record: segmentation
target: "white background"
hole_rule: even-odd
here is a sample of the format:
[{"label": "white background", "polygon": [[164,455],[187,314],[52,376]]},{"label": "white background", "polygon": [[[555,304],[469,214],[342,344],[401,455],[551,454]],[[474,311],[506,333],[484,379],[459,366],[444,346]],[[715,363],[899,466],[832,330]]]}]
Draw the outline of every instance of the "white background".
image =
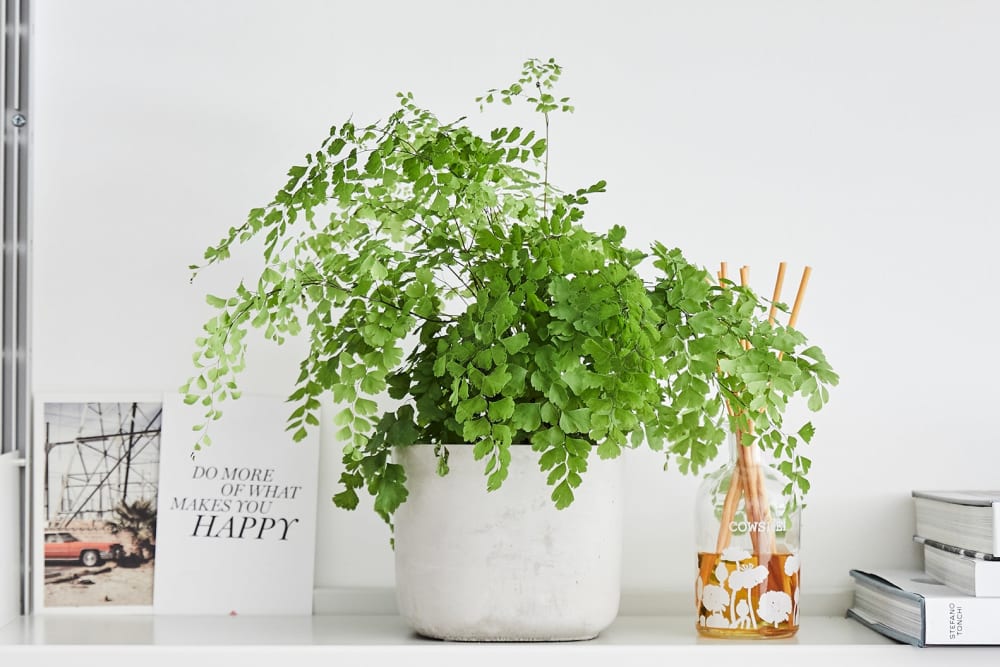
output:
[{"label": "white background", "polygon": [[[995,270],[1000,167],[999,4],[967,1],[717,2],[412,2],[39,0],[33,4],[34,266],[34,386],[36,392],[171,391],[188,378],[194,337],[210,311],[202,296],[223,290],[257,270],[251,250],[189,284],[187,266],[252,207],[268,202],[289,167],[315,148],[333,123],[384,118],[402,88],[446,119],[479,111],[471,100],[488,87],[510,83],[525,58],[555,56],[567,68],[560,91],[575,98],[577,114],[556,120],[552,140],[554,181],[568,189],[606,177],[610,190],[593,203],[587,222],[596,229],[623,223],[637,246],[658,239],[702,263],[751,264],[755,287],[767,292],[778,260],[790,261],[790,285],[806,263],[815,269],[799,326],[828,353],[843,380],[828,408],[815,419],[813,490],[804,520],[805,592],[848,587],[847,569],[915,565],[910,488],[996,488],[998,431],[990,425],[997,379]],[[625,588],[646,591],[689,591],[693,577],[692,504],[696,480],[660,471],[660,457],[636,451],[629,458],[625,564]],[[394,578],[387,531],[371,511],[340,512],[331,505],[340,457],[330,429],[323,434],[316,576],[318,586],[390,586]],[[254,342],[243,388],[256,393],[288,393],[297,372],[299,343],[278,349]]]}]

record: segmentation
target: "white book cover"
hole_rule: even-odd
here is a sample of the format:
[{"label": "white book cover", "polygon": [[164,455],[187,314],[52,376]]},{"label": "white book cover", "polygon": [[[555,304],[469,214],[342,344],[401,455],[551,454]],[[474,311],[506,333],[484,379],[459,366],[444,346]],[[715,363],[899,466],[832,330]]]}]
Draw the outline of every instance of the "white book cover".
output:
[{"label": "white book cover", "polygon": [[162,614],[308,614],[312,612],[318,461],[318,435],[314,432],[301,442],[294,442],[285,428],[288,406],[282,399],[247,396],[225,403],[222,418],[208,426],[212,444],[196,452],[193,447],[199,435],[192,427],[204,421],[202,406],[187,406],[178,395],[164,400],[163,449],[161,456],[154,611]]},{"label": "white book cover", "polygon": [[857,584],[854,605],[848,611],[849,615],[888,636],[920,646],[931,645],[1000,645],[1000,599],[969,596],[932,580],[923,572],[907,570],[887,570],[873,573],[851,570],[850,574]]}]

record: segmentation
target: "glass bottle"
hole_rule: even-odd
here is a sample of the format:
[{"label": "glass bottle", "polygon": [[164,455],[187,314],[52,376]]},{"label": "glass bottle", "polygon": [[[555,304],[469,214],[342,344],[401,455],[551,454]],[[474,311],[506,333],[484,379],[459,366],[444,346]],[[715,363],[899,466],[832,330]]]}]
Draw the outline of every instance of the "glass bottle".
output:
[{"label": "glass bottle", "polygon": [[730,434],[730,462],[705,478],[698,490],[695,521],[698,556],[698,572],[695,586],[698,632],[703,636],[741,639],[790,637],[797,631],[799,615],[799,587],[800,505],[782,494],[787,481],[778,471],[761,462],[762,453],[756,445],[738,446],[736,435]]}]

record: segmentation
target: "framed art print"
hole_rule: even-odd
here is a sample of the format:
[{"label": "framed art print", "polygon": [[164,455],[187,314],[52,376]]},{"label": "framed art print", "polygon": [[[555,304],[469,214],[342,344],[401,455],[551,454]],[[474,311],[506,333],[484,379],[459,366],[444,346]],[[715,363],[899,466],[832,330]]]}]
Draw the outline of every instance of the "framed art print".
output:
[{"label": "framed art print", "polygon": [[33,507],[32,540],[34,612],[46,612],[102,609],[121,612],[153,607],[156,534],[163,403],[159,397],[124,397],[115,399],[84,397],[69,399],[44,399],[36,402],[33,453]]}]

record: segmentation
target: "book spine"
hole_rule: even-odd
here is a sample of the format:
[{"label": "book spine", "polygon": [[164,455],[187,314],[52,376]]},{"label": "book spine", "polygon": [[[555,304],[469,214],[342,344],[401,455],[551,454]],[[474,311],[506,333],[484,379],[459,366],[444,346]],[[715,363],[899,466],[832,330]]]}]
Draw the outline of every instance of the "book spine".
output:
[{"label": "book spine", "polygon": [[993,512],[992,530],[993,542],[993,549],[991,553],[1000,555],[1000,502],[994,502],[992,506]]},{"label": "book spine", "polygon": [[926,645],[1000,645],[1000,599],[992,598],[977,598],[956,596],[925,599],[924,610],[924,637]]}]

